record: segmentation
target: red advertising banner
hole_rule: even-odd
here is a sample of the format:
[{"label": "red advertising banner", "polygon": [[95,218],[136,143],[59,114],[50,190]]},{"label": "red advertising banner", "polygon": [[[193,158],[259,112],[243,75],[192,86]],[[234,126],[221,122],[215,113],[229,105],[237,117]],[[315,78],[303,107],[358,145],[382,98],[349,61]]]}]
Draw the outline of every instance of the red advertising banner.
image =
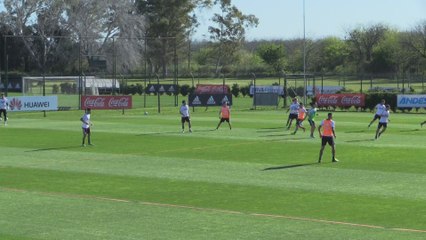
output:
[{"label": "red advertising banner", "polygon": [[324,107],[328,106],[337,107],[348,107],[352,106],[359,107],[364,107],[365,105],[365,95],[363,94],[317,94],[316,97],[316,102],[319,108],[320,107]]},{"label": "red advertising banner", "polygon": [[81,99],[81,105],[82,109],[90,108],[93,109],[131,109],[132,107],[132,97],[130,96],[82,96]]},{"label": "red advertising banner", "polygon": [[226,94],[230,93],[229,88],[229,86],[225,85],[215,85],[201,84],[196,85],[195,94]]}]

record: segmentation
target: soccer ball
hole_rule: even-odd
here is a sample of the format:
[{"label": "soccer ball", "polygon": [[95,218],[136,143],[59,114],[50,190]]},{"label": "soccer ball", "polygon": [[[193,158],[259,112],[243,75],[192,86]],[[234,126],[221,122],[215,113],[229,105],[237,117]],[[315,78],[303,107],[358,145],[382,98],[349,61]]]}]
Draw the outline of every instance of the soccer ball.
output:
[{"label": "soccer ball", "polygon": [[144,115],[148,115],[148,111],[147,113],[145,110]]}]

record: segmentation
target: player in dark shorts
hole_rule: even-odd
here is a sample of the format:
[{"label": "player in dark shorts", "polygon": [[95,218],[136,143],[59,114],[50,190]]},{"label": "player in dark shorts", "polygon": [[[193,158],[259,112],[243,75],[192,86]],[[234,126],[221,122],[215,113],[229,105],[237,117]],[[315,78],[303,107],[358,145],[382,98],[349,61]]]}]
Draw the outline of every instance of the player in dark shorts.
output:
[{"label": "player in dark shorts", "polygon": [[189,123],[188,124],[189,132],[192,133],[191,121],[190,118],[189,107],[186,102],[187,101],[183,100],[179,111],[181,115],[182,131],[183,134],[185,132],[184,129],[185,122]]},{"label": "player in dark shorts", "polygon": [[[332,119],[332,113],[328,113],[328,115],[327,119],[323,120],[318,128],[318,130],[321,140],[321,146],[318,163],[321,163],[322,159],[323,151],[326,145],[328,144],[331,146],[332,150],[332,162],[338,162],[338,161],[335,157],[335,145],[334,138],[336,138],[335,131],[335,123]],[[323,129],[322,133],[321,129]]]}]

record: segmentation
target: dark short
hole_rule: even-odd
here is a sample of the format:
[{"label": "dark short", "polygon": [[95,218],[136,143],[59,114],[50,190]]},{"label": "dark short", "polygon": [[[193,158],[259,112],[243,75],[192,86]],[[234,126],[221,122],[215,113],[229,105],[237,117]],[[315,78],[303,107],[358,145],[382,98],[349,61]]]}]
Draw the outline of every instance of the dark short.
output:
[{"label": "dark short", "polygon": [[6,109],[0,109],[0,116],[1,118],[2,113],[5,118],[7,117],[7,113]]},{"label": "dark short", "polygon": [[380,115],[376,114],[375,113],[374,120],[380,119],[382,117]]},{"label": "dark short", "polygon": [[189,122],[190,122],[190,118],[188,117],[182,117],[181,120],[182,123]]},{"label": "dark short", "polygon": [[303,121],[305,120],[303,119],[297,119],[296,124],[299,126],[301,126]]},{"label": "dark short", "polygon": [[90,134],[90,128],[82,128],[83,132],[83,134]]},{"label": "dark short", "polygon": [[386,128],[387,128],[387,123],[385,123],[379,122],[378,125],[378,129],[383,128],[381,127]]},{"label": "dark short", "polygon": [[225,121],[229,123],[230,121],[230,119],[228,118],[221,118],[220,123],[226,122]]},{"label": "dark short", "polygon": [[289,119],[297,119],[298,118],[298,114],[290,113],[289,115]]},{"label": "dark short", "polygon": [[334,138],[331,136],[322,136],[322,146],[324,146],[328,143],[330,146],[334,146]]},{"label": "dark short", "polygon": [[308,121],[311,127],[315,127],[315,121],[313,120],[308,119]]}]

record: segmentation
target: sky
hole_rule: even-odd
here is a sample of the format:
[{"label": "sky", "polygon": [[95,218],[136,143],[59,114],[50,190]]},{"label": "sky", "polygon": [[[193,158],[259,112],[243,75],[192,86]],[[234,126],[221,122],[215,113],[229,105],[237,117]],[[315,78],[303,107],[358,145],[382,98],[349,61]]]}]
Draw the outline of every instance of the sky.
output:
[{"label": "sky", "polygon": [[[246,36],[247,40],[276,39],[286,39],[303,38],[303,12],[305,13],[305,33],[307,38],[317,39],[332,36],[338,37],[343,39],[349,31],[357,27],[381,23],[400,31],[410,30],[421,22],[426,20],[426,0],[304,0],[305,6],[305,12],[303,9],[303,0],[232,0],[232,3],[245,14],[254,14],[259,20],[259,24],[257,28],[247,29]],[[210,20],[214,12],[218,12],[218,7],[210,10],[196,11],[200,24],[196,32],[193,36],[193,39],[198,40],[208,39],[208,26],[212,24]],[[3,4],[3,0],[0,0],[0,11],[4,11]]]},{"label": "sky", "polygon": [[[426,0],[305,0],[305,33],[307,38],[317,39],[332,36],[338,37],[343,39],[350,30],[362,26],[368,26],[380,23],[384,24],[394,29],[402,31],[411,29],[422,21],[426,21]],[[259,24],[257,28],[249,29],[246,33],[246,38],[250,40],[273,39],[286,39],[303,38],[303,0],[232,0],[233,4],[245,14],[254,14],[259,20]],[[208,39],[208,28],[212,14],[219,9],[214,9],[210,10],[203,10],[199,17],[200,25],[193,38],[199,40]]]}]

